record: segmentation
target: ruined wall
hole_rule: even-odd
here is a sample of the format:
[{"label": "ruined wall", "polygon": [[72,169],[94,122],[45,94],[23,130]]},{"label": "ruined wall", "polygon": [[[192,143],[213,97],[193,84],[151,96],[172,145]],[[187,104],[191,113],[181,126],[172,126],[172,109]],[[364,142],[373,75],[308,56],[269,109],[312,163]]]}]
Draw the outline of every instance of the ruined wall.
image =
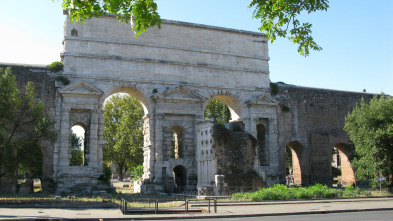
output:
[{"label": "ruined wall", "polygon": [[217,159],[217,174],[245,174],[254,171],[254,161],[256,157],[256,139],[250,134],[244,131],[240,128],[233,130],[227,129],[224,125],[216,124],[213,128],[213,145]]},{"label": "ruined wall", "polygon": [[318,183],[331,184],[332,182],[331,172],[332,148],[349,143],[348,136],[343,130],[345,122],[345,116],[360,102],[362,98],[370,99],[375,95],[368,93],[361,93],[302,87],[278,83],[279,89],[278,94],[273,97],[279,102],[278,113],[278,118],[279,140],[278,138],[279,150],[278,154],[280,159],[281,181],[283,179],[285,164],[285,147],[290,146],[292,150],[296,152],[299,162],[301,170],[302,184]]},{"label": "ruined wall", "polygon": [[[23,65],[9,64],[0,64],[0,67],[3,68],[11,67],[14,74],[15,74],[17,82],[19,86],[20,90],[24,90],[25,87],[30,80],[35,85],[37,99],[42,100],[45,105],[46,113],[51,121],[55,121],[55,111],[54,113],[56,92],[55,79],[56,74],[52,72],[44,66]],[[52,142],[41,142],[40,145],[44,148],[43,163],[43,179],[48,178],[52,179],[53,175],[53,158],[54,150]]]}]

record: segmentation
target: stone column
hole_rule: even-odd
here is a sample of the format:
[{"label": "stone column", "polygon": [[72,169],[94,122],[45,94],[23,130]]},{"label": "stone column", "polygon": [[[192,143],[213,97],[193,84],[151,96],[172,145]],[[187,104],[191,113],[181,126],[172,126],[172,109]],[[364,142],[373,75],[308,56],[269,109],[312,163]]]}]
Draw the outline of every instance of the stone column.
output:
[{"label": "stone column", "polygon": [[[103,158],[103,139],[104,121],[103,116],[104,112],[105,111],[100,108],[102,107],[99,107],[98,112],[98,125],[97,144],[97,160],[98,162],[102,162]],[[102,163],[99,163],[98,165],[99,169],[102,169]]]},{"label": "stone column", "polygon": [[[150,171],[153,175],[154,176],[149,178],[154,178],[156,182],[161,182],[161,178],[162,174],[158,172],[162,170],[163,165],[163,124],[164,114],[160,114],[155,114],[154,123],[155,121],[154,130],[155,136],[154,151],[151,151],[150,155],[151,153],[150,160],[151,158],[150,167]],[[155,174],[155,171],[159,171],[157,172],[159,173]]]},{"label": "stone column", "polygon": [[61,123],[60,134],[59,133],[60,144],[59,165],[60,167],[69,166],[70,156],[70,135],[71,131],[69,115],[71,110],[69,106],[64,106],[62,109]]},{"label": "stone column", "polygon": [[89,144],[88,165],[92,167],[99,167],[97,166],[101,164],[98,159],[98,112],[98,108],[93,108],[95,109],[91,110],[90,117],[90,136],[89,138],[90,140]]}]

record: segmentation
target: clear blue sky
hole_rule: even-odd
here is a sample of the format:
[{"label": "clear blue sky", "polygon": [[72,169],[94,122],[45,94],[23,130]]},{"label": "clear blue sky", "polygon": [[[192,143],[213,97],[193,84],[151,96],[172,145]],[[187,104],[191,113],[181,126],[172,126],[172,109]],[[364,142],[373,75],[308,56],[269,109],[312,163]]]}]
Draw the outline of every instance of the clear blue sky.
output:
[{"label": "clear blue sky", "polygon": [[[297,46],[284,39],[280,39],[269,45],[270,67],[270,77],[273,82],[280,81],[296,85],[354,91],[361,91],[365,89],[369,92],[378,93],[382,92],[393,95],[393,0],[331,0],[328,11],[310,15],[305,15],[303,19],[313,24],[313,37],[324,49],[320,52],[312,52],[306,59],[297,53]],[[62,46],[64,17],[60,2],[48,0],[0,0],[0,63],[48,64],[59,59]],[[161,18],[258,32],[259,21],[252,18],[252,10],[247,7],[251,0],[157,0]]]}]

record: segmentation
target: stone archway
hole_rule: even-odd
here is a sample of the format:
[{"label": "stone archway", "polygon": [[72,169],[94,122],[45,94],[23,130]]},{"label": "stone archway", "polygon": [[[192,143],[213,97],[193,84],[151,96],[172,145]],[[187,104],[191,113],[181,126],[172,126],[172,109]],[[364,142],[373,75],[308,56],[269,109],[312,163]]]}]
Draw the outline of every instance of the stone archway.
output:
[{"label": "stone archway", "polygon": [[[145,179],[149,179],[151,174],[155,172],[152,171],[152,162],[150,161],[151,145],[151,140],[150,124],[151,124],[149,112],[150,112],[150,105],[149,101],[146,97],[145,92],[142,88],[137,87],[136,85],[132,85],[128,87],[123,83],[118,83],[120,84],[115,84],[111,85],[104,93],[100,100],[102,111],[104,109],[105,103],[112,96],[118,95],[122,96],[125,95],[130,96],[134,98],[139,102],[143,109],[142,126],[143,143],[140,147],[143,151],[143,172],[142,177]],[[103,111],[100,117],[99,126],[101,132],[99,138],[102,144],[104,140],[104,111]],[[103,148],[103,145],[100,147]]]},{"label": "stone archway", "polygon": [[298,186],[305,185],[309,183],[309,177],[307,169],[307,165],[306,156],[304,148],[299,142],[295,141],[294,141],[287,144],[287,147],[290,148],[292,156],[292,166],[293,184]]},{"label": "stone archway", "polygon": [[350,161],[353,155],[353,151],[351,148],[351,146],[344,143],[339,143],[334,146],[337,150],[340,158],[341,176],[341,182],[343,186],[349,186],[355,184],[356,184],[356,182],[353,167],[352,169],[351,163]]},{"label": "stone archway", "polygon": [[[90,135],[89,155],[91,162],[85,172],[94,175],[84,180],[89,181],[98,178],[101,172],[103,131],[102,106],[106,98],[112,94],[122,92],[136,97],[142,104],[145,115],[143,119],[144,151],[144,169],[143,180],[153,185],[147,185],[141,190],[147,193],[165,190],[165,184],[172,175],[174,166],[183,165],[187,172],[187,186],[192,187],[197,184],[196,147],[196,123],[204,120],[203,112],[207,102],[212,98],[219,100],[229,107],[233,121],[244,121],[245,127],[251,134],[255,134],[255,125],[251,126],[254,119],[267,119],[272,122],[266,126],[269,151],[277,146],[276,123],[276,104],[256,102],[252,99],[270,95],[269,85],[268,56],[266,35],[181,23],[163,22],[162,30],[152,29],[139,39],[135,39],[129,26],[121,24],[111,17],[104,16],[86,20],[86,24],[72,23],[66,20],[63,59],[64,65],[63,76],[69,78],[71,86],[65,86],[59,90],[61,99],[56,99],[56,115],[58,119],[58,126],[62,131],[61,137],[68,135],[63,129],[69,126],[69,113],[72,109],[89,111],[90,122],[86,127]],[[64,166],[65,150],[68,144],[62,140],[57,143],[54,159],[60,159],[55,164],[55,177],[62,179],[64,172],[69,175],[59,187],[73,178],[78,171],[70,171]],[[172,131],[177,134],[178,157],[171,158]],[[216,37],[209,39],[197,36],[193,41],[185,35],[201,36],[207,34]],[[259,174],[271,168],[258,169]],[[110,31],[102,32],[103,28]],[[77,32],[78,36],[73,35]]]}]

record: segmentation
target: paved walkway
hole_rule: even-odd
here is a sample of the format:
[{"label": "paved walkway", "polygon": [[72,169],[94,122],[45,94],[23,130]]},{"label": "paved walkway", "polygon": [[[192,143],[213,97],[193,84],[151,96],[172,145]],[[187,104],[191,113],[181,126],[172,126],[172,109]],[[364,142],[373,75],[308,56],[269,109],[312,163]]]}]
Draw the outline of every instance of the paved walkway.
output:
[{"label": "paved walkway", "polygon": [[[280,215],[317,213],[348,212],[358,211],[393,210],[393,198],[359,198],[355,199],[344,199],[322,200],[286,201],[229,203],[218,203],[218,213],[191,213],[187,214],[183,213],[177,214],[150,214],[140,215],[136,214],[128,215],[123,215],[119,209],[84,209],[80,208],[76,209],[59,209],[19,208],[0,208],[0,220],[27,219],[88,219],[92,220],[107,219],[115,219],[154,220],[165,219],[184,218],[221,217],[265,216]],[[205,205],[198,205],[202,208],[207,209]]]}]

